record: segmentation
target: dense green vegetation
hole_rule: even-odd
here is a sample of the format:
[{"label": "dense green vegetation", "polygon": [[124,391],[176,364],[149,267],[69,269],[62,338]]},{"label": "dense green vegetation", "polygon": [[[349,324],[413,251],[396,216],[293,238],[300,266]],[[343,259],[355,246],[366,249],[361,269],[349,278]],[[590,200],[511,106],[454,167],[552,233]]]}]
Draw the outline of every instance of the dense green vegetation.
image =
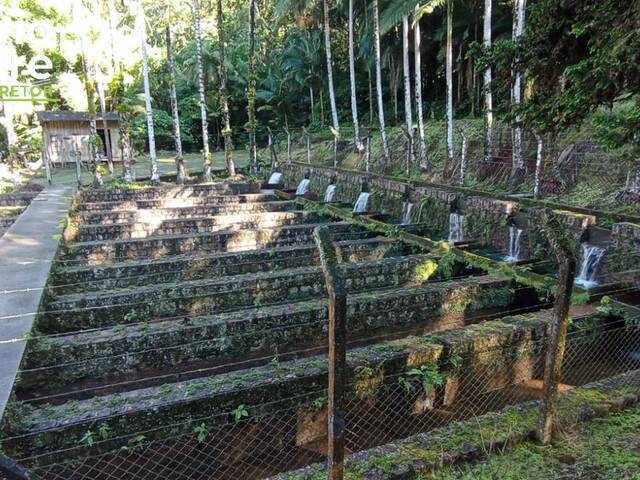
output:
[{"label": "dense green vegetation", "polygon": [[[175,137],[166,28],[171,32],[181,144],[186,152],[222,149],[225,135],[230,139],[229,148],[246,149],[249,145],[248,127],[255,125],[258,145],[265,148],[269,128],[282,139],[289,128],[301,143],[303,128],[328,136],[329,146],[324,158],[332,158],[330,124],[356,155],[347,165],[364,161],[354,136],[371,135],[374,142],[372,157],[378,171],[415,174],[430,167],[442,177],[453,176],[451,162],[460,162],[462,134],[467,138],[469,157],[487,158],[487,141],[493,145],[495,162],[513,163],[512,176],[522,167],[520,148],[529,159],[536,157],[535,131],[553,146],[548,155],[556,155],[570,139],[593,139],[610,151],[613,160],[633,166],[640,152],[637,134],[640,120],[638,38],[634,33],[640,23],[639,4],[625,1],[529,0],[524,11],[523,36],[514,33],[515,2],[508,0],[353,1],[353,22],[349,23],[350,1],[312,1],[305,0],[184,2],[175,0],[118,2],[113,0],[61,2],[51,0],[1,0],[0,6],[6,31],[5,51],[30,58],[42,52],[53,60],[53,95],[56,101],[45,108],[98,111],[98,86],[104,83],[106,108],[123,113],[135,150],[142,152],[148,149],[138,18],[145,18],[150,97],[157,149],[174,150]],[[31,104],[17,105],[4,101],[3,132],[0,128],[0,152],[5,159],[11,150],[37,155],[40,139]],[[411,166],[403,165],[407,121],[425,133],[426,159],[413,157]],[[505,138],[511,140],[510,129],[502,127],[516,120],[529,134],[523,146],[502,151]],[[198,54],[195,30],[195,12],[200,14],[203,93],[199,93]],[[383,113],[386,127],[397,127],[397,139],[387,148],[379,133]],[[376,12],[379,17],[381,83],[376,82]],[[490,47],[483,35],[486,5],[492,5]],[[251,4],[255,6],[254,37],[255,55],[251,57],[249,18]],[[492,92],[493,136],[489,136],[486,93]],[[353,25],[353,79],[349,67],[349,25]],[[521,75],[522,102],[514,102],[514,81]],[[203,146],[202,109],[208,124],[207,149]],[[249,122],[248,105],[255,99],[256,120]],[[598,198],[603,193],[589,190],[573,196]],[[492,68],[492,83],[484,83],[487,66]],[[29,35],[35,23],[47,34]],[[513,179],[500,190],[516,187],[522,179]],[[451,11],[451,37],[448,43],[447,11]],[[465,179],[472,185],[483,180],[471,174]],[[381,91],[381,111],[377,103],[377,86]],[[229,129],[223,126],[228,105]],[[327,62],[327,45],[331,45],[331,62]],[[449,99],[452,105],[451,117],[446,113]],[[249,79],[255,79],[255,92],[250,87]]]}]

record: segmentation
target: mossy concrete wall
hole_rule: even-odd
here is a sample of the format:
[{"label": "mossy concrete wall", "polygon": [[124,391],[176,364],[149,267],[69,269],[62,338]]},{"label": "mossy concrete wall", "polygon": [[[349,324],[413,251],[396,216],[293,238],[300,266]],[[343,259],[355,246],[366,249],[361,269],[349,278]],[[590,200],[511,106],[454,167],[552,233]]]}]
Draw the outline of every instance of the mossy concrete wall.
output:
[{"label": "mossy concrete wall", "polygon": [[[506,252],[509,240],[508,227],[514,215],[522,209],[516,200],[505,200],[467,194],[456,190],[449,190],[444,186],[429,186],[396,180],[369,174],[295,163],[285,164],[279,166],[285,176],[287,188],[294,186],[308,173],[310,177],[312,194],[319,200],[323,199],[325,189],[331,181],[335,181],[336,187],[334,200],[354,204],[363,183],[367,182],[371,194],[372,210],[389,214],[396,223],[401,220],[403,202],[409,201],[415,205],[412,211],[412,221],[425,223],[434,237],[447,238],[449,231],[449,214],[455,210],[464,214],[463,225],[465,239],[480,241],[478,242],[499,252]],[[557,210],[561,223],[565,226],[570,237],[575,241],[577,250],[579,241],[588,227],[595,224],[595,216]],[[547,259],[548,246],[543,235],[533,234],[539,230],[530,220],[528,231],[523,236],[524,244],[522,250],[525,255],[537,255],[541,258]]]}]

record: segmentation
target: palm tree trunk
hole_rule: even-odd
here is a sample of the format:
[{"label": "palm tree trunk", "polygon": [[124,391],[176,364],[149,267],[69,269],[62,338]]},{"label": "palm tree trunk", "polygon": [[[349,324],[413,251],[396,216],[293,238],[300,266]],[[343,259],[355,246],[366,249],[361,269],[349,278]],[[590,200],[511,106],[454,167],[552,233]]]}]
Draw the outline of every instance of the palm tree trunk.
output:
[{"label": "palm tree trunk", "polygon": [[111,65],[111,71],[113,75],[117,70],[117,66],[115,58],[114,35],[113,20],[114,12],[113,0],[107,0],[107,15],[109,34],[110,49]]},{"label": "palm tree trunk", "polygon": [[314,97],[314,92],[313,87],[310,83],[309,87],[310,101],[310,122],[312,125],[315,121],[315,116],[314,112],[315,108]]},{"label": "palm tree trunk", "polygon": [[[522,132],[520,115],[516,115],[512,132],[512,161],[511,186],[515,187],[524,181],[524,160],[522,146]],[[513,40],[517,42],[523,34],[525,19],[526,0],[515,0],[514,7]],[[512,90],[512,96],[513,106],[516,110],[520,107],[522,99],[522,72],[517,58],[513,70],[514,78]]]},{"label": "palm tree trunk", "polygon": [[106,115],[106,107],[104,87],[102,76],[101,72],[97,71],[97,88],[102,119],[102,124],[105,137],[105,149],[108,161],[108,169],[111,176],[114,172],[113,157],[109,132]]},{"label": "palm tree trunk", "polygon": [[159,182],[159,178],[156,153],[153,114],[152,110],[149,77],[149,72],[146,45],[146,35],[145,18],[142,3],[138,0],[138,14],[136,18],[137,27],[141,50],[143,74],[144,91],[145,101],[145,108],[147,123],[149,149],[150,169],[150,180],[153,184]]},{"label": "palm tree trunk", "polygon": [[[416,106],[416,112],[418,123],[419,151],[420,159],[420,166],[423,170],[428,168],[428,161],[427,148],[425,138],[423,110],[422,99],[421,59],[421,32],[419,19],[414,18],[415,23],[414,30],[414,90]],[[420,6],[416,5],[416,11]]]},{"label": "palm tree trunk", "polygon": [[220,57],[219,69],[220,87],[219,92],[224,126],[222,133],[224,140],[225,156],[228,174],[231,178],[236,175],[235,170],[235,164],[233,159],[232,134],[228,101],[227,84],[227,74],[225,62],[224,37],[224,21],[222,9],[222,0],[217,0],[217,12],[218,34],[219,53]]},{"label": "palm tree trunk", "polygon": [[376,84],[377,94],[378,116],[380,128],[382,152],[384,165],[387,165],[389,161],[389,153],[385,128],[384,110],[382,84],[381,63],[380,35],[379,14],[379,9],[378,0],[373,0],[373,15],[374,37],[375,65]]},{"label": "palm tree trunk", "polygon": [[331,110],[333,127],[339,133],[339,125],[333,80],[333,71],[331,49],[330,29],[328,0],[323,0],[324,20],[324,31],[325,47],[327,67],[327,78],[328,82],[330,106]]},{"label": "palm tree trunk", "polygon": [[353,0],[349,0],[348,8],[349,22],[348,46],[349,54],[350,83],[351,91],[351,106],[354,128],[354,137],[355,147],[358,152],[362,152],[363,147],[360,139],[356,93],[355,64],[354,43],[354,29],[353,6]]},{"label": "palm tree trunk", "polygon": [[404,15],[402,22],[402,37],[403,59],[404,101],[405,119],[407,134],[409,145],[409,160],[410,164],[415,163],[415,156],[413,150],[413,125],[411,87],[411,80],[409,60],[409,24],[408,15]]},{"label": "palm tree trunk", "polygon": [[453,12],[453,0],[447,0],[447,23],[446,32],[447,36],[446,47],[446,106],[447,128],[446,136],[447,150],[447,155],[443,170],[443,175],[447,177],[449,165],[453,163],[454,148],[453,141],[454,143],[453,106],[453,38],[452,34]]},{"label": "palm tree trunk", "polygon": [[374,121],[374,110],[373,91],[373,87],[371,69],[370,67],[367,68],[368,78],[368,89],[369,111],[369,115],[370,125],[373,125]]},{"label": "palm tree trunk", "polygon": [[120,151],[123,164],[123,173],[124,183],[129,183],[133,181],[132,176],[130,160],[131,149],[130,148],[129,133],[125,126],[125,122],[129,120],[123,116],[120,120],[119,130],[120,140]]},{"label": "palm tree trunk", "polygon": [[247,105],[248,122],[249,144],[249,160],[250,170],[252,174],[257,174],[257,159],[255,131],[256,127],[255,106],[256,92],[255,69],[255,13],[256,9],[255,0],[249,0],[249,26],[248,39],[249,43],[248,60]]},{"label": "palm tree trunk", "polygon": [[199,0],[193,0],[193,11],[196,51],[196,61],[197,71],[198,89],[201,117],[203,151],[203,176],[205,181],[210,181],[212,177],[211,168],[212,170],[212,161],[209,146],[209,142],[207,113],[205,93],[204,77],[202,53],[202,46],[201,25]]},{"label": "palm tree trunk", "polygon": [[[87,98],[87,106],[89,117],[89,140],[88,145],[90,161],[93,166],[94,181],[93,179],[94,186],[103,186],[103,180],[96,149],[97,133],[95,121],[95,113],[94,90],[92,70],[93,66],[87,65],[86,58],[86,54],[82,37],[81,36],[80,41],[82,65],[85,83],[85,90]],[[78,176],[78,183],[80,186],[80,176]],[[78,166],[78,172],[80,171]]]},{"label": "palm tree trunk", "polygon": [[170,100],[174,131],[174,137],[176,153],[175,159],[177,172],[176,183],[180,185],[184,184],[185,178],[185,173],[181,137],[179,115],[177,101],[175,66],[173,54],[171,34],[169,25],[166,25],[166,31],[167,67],[168,65],[169,80]]},{"label": "palm tree trunk", "polygon": [[[488,63],[484,71],[484,90],[485,112],[485,144],[484,161],[489,162],[491,158],[492,152],[493,124],[492,97],[492,67]],[[486,50],[490,49],[492,44],[492,0],[485,0],[485,4],[483,28],[483,43]]]}]

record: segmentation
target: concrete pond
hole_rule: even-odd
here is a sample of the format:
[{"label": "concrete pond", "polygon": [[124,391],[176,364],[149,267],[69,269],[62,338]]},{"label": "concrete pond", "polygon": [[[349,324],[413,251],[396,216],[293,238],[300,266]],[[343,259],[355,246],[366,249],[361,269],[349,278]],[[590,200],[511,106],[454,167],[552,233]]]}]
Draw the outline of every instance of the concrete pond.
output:
[{"label": "concrete pond", "polygon": [[[549,321],[554,268],[545,239],[533,226],[527,209],[514,200],[479,197],[450,190],[295,164],[285,165],[278,190],[258,183],[228,182],[197,185],[84,190],[74,195],[55,254],[49,261],[31,327],[19,339],[23,349],[2,422],[2,451],[35,473],[35,478],[114,478],[110,470],[116,462],[122,469],[117,478],[183,478],[175,473],[197,471],[204,478],[265,478],[323,460],[326,433],[327,321],[326,286],[312,232],[319,226],[327,226],[336,246],[347,289],[348,375],[348,452],[361,451],[516,402],[537,398]],[[567,211],[558,213],[578,252],[587,240],[608,250],[586,274],[589,281],[624,282],[619,259],[639,243],[632,223],[617,223],[604,233],[596,231],[596,217]],[[585,292],[586,304],[572,306],[573,328],[591,339],[575,347],[590,352],[612,345],[635,345],[619,325],[622,316],[596,309],[597,289]],[[630,365],[611,360],[599,372],[586,375],[580,362],[570,365],[566,375],[578,385],[626,371]],[[399,388],[410,369],[433,369],[442,381],[427,393]],[[366,182],[367,206],[352,212]],[[456,238],[447,243],[451,217],[455,214]],[[635,296],[627,294],[620,305],[635,309]],[[293,194],[305,178],[304,202]],[[406,241],[401,232],[425,239],[425,243]],[[313,201],[326,198],[328,188],[332,202]]]}]

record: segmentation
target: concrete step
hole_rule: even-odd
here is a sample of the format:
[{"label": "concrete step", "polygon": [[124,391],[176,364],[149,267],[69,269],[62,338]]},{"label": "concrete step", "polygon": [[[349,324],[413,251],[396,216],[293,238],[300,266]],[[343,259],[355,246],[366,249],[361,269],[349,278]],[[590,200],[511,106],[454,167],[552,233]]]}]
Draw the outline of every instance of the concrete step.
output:
[{"label": "concrete step", "polygon": [[[269,272],[318,264],[319,259],[317,247],[313,244],[303,244],[258,250],[237,252],[170,256],[159,259],[119,262],[112,265],[57,267],[51,274],[49,284],[50,296],[121,288],[131,288],[147,285],[227,276],[248,273]],[[396,241],[381,237],[359,240],[346,240],[337,243],[343,262],[369,260],[406,253],[406,247]]]},{"label": "concrete step", "polygon": [[270,202],[279,200],[273,193],[254,193],[252,194],[218,194],[201,197],[174,198],[176,197],[141,200],[119,200],[109,201],[76,203],[75,208],[75,212],[99,212],[125,210],[134,211],[139,209],[174,208],[200,206],[210,207],[221,206],[229,206],[243,204]]},{"label": "concrete step", "polygon": [[[313,229],[327,223],[311,223],[258,230],[229,228],[219,232],[214,232],[158,236],[141,239],[98,241],[72,243],[65,245],[61,260],[71,264],[84,263],[95,265],[110,264],[127,259],[161,258],[166,256],[190,253],[235,252],[294,245],[309,244],[313,242]],[[376,235],[346,222],[336,222],[329,225],[330,230],[334,232],[336,241],[372,237]]]},{"label": "concrete step", "polygon": [[[228,363],[236,359],[248,359],[325,345],[327,323],[327,302],[322,297],[211,315],[164,319],[70,334],[49,336],[30,347],[22,376],[21,389],[46,385],[53,386],[52,390],[71,391],[74,382],[118,376],[134,373],[138,376],[154,376],[159,368],[165,373],[184,364],[203,361],[208,365]],[[391,337],[393,332],[417,329],[421,332],[445,330],[473,323],[497,310],[510,309],[516,300],[512,281],[502,278],[484,276],[449,282],[438,282],[419,285],[376,289],[375,284],[365,293],[351,282],[347,321],[350,339],[374,336],[383,332]]]},{"label": "concrete step", "polygon": [[295,209],[296,203],[287,201],[267,201],[221,205],[202,205],[171,207],[158,207],[149,212],[145,209],[111,210],[80,212],[75,217],[80,224],[107,225],[123,223],[144,222],[158,219],[162,220],[198,217],[209,217],[224,214],[279,212]]},{"label": "concrete step", "polygon": [[136,239],[164,235],[174,235],[223,231],[228,228],[241,229],[264,229],[304,223],[317,223],[320,217],[316,212],[297,211],[253,213],[254,212],[219,215],[210,217],[169,219],[155,218],[152,210],[143,221],[105,225],[78,225],[76,236],[67,237],[68,240],[82,242],[108,240],[117,240]]},{"label": "concrete step", "polygon": [[167,187],[152,187],[136,188],[114,189],[94,189],[84,190],[78,193],[77,203],[88,203],[122,201],[129,201],[182,198],[201,197],[205,197],[211,195],[261,193],[258,184],[221,182],[223,183],[218,183],[191,185]]},{"label": "concrete step", "polygon": [[[78,330],[145,321],[155,318],[204,314],[253,306],[257,307],[324,296],[326,291],[323,274],[319,266],[306,266],[300,268],[208,279],[204,279],[163,284],[155,283],[142,287],[59,295],[45,302],[38,324],[40,330],[53,333]],[[423,272],[437,279],[437,257],[430,255],[414,255],[345,264],[343,268],[347,279],[347,286],[352,291],[389,287],[428,279]]]}]

